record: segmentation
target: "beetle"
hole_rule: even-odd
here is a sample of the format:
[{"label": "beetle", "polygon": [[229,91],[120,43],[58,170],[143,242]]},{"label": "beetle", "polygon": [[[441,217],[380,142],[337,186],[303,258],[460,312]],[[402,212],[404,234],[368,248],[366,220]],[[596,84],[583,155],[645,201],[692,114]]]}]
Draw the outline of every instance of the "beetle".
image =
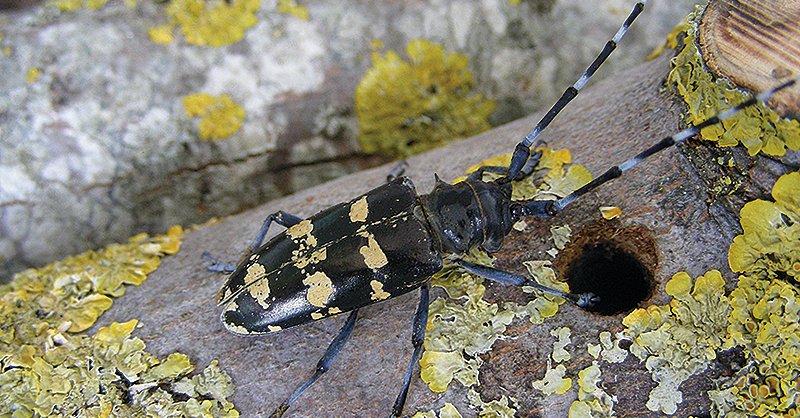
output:
[{"label": "beetle", "polygon": [[[638,1],[618,31],[581,76],[548,111],[531,132],[516,146],[509,167],[483,166],[461,182],[449,184],[437,178],[435,188],[428,194],[418,195],[411,179],[402,175],[402,165],[389,174],[387,183],[349,201],[335,205],[306,219],[281,211],[272,214],[264,221],[244,260],[237,265],[220,263],[212,258],[211,270],[231,273],[220,291],[217,302],[222,308],[221,319],[227,329],[236,334],[257,335],[269,333],[349,311],[349,317],[318,363],[314,373],[293,392],[274,412],[273,416],[281,416],[305,390],[326,372],[351,335],[360,308],[420,288],[420,298],[413,322],[412,340],[413,350],[400,392],[392,408],[393,417],[402,414],[414,367],[421,353],[428,313],[430,277],[443,268],[445,260],[451,260],[470,272],[492,281],[519,286],[531,286],[566,299],[585,309],[598,302],[593,294],[570,294],[547,288],[523,276],[466,261],[461,258],[476,247],[490,254],[499,251],[513,224],[525,217],[549,218],[554,216],[580,196],[619,176],[650,156],[696,135],[702,128],[716,124],[744,108],[766,100],[777,91],[794,85],[799,79],[791,79],[717,115],[665,138],[568,195],[556,200],[534,200],[512,201],[511,182],[526,178],[533,172],[540,156],[538,136],[556,116],[579,92],[624,36],[629,26],[642,11],[646,1]],[[262,245],[272,223],[287,228]],[[487,181],[483,177],[486,172],[500,174],[499,178]]]}]

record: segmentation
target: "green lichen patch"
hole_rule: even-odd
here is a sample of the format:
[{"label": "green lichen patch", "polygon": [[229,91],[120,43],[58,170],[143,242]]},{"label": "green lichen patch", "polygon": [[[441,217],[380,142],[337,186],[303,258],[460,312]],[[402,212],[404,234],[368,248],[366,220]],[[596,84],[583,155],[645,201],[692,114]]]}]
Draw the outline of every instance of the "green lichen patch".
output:
[{"label": "green lichen patch", "polygon": [[[668,76],[668,83],[684,100],[688,106],[687,123],[696,124],[748,99],[749,95],[739,90],[728,80],[716,77],[707,71],[697,47],[697,29],[704,6],[697,6],[696,11],[688,16],[685,22],[678,26],[675,33],[668,39],[668,44],[674,45],[678,51],[672,62],[672,69]],[[800,150],[800,122],[782,117],[762,104],[747,108],[718,124],[703,129],[700,134],[704,139],[717,142],[721,146],[732,146],[741,143],[751,156],[761,152],[768,155],[783,156],[787,149]]]},{"label": "green lichen patch", "polygon": [[694,280],[684,272],[676,273],[666,285],[666,292],[674,299],[667,305],[636,309],[623,319],[626,336],[633,341],[629,351],[644,362],[657,386],[651,392],[646,406],[651,410],[671,414],[676,412],[678,404],[682,402],[682,394],[678,389],[681,383],[691,376],[705,371],[722,346],[728,326],[728,316],[731,310],[728,300],[724,293],[725,282],[719,271],[712,270]]},{"label": "green lichen patch", "polygon": [[231,97],[227,95],[214,96],[202,93],[198,93],[183,97],[182,99],[187,115],[200,118],[198,129],[200,138],[204,140],[221,140],[230,138],[240,129],[246,116],[246,112],[240,105],[233,101]]},{"label": "green lichen patch", "polygon": [[217,47],[233,44],[243,39],[245,31],[257,23],[256,13],[260,7],[260,0],[170,0],[165,8],[169,23],[149,29],[149,35],[152,41],[161,44],[170,44],[174,39],[174,32],[176,27],[189,44]]},{"label": "green lichen patch", "polygon": [[174,353],[161,360],[145,351],[145,342],[131,335],[137,324],[136,319],[125,323],[115,323],[99,329],[95,335],[61,335],[56,344],[42,351],[40,346],[22,345],[11,351],[3,351],[0,355],[0,415],[16,417],[47,416],[89,416],[94,417],[131,416],[235,417],[239,415],[228,400],[234,390],[230,378],[214,361],[198,374],[189,376],[195,368],[184,354]]},{"label": "green lichen patch", "polygon": [[374,52],[372,58],[373,64],[360,81],[355,92],[356,112],[359,125],[359,141],[364,152],[375,153],[389,157],[402,157],[417,153],[442,145],[448,141],[477,134],[489,128],[488,118],[494,109],[494,103],[474,91],[475,83],[465,55],[445,51],[443,46],[421,39],[414,39],[406,47],[407,61],[394,51],[384,53]]}]

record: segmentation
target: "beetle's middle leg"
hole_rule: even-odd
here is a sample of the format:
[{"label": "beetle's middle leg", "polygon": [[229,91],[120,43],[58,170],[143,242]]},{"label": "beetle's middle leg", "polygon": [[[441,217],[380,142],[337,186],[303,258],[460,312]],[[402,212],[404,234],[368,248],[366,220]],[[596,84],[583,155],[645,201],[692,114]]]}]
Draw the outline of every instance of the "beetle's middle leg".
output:
[{"label": "beetle's middle leg", "polygon": [[[292,214],[283,211],[279,211],[270,215],[265,219],[256,236],[249,246],[247,255],[254,253],[260,247],[264,240],[269,229],[273,222],[288,228],[301,222],[302,218]],[[237,263],[227,263],[221,262],[206,252],[201,256],[212,263],[206,268],[210,271],[225,273],[231,273],[237,268]]]},{"label": "beetle's middle leg", "polygon": [[599,302],[599,298],[592,293],[574,294],[561,291],[544,286],[524,276],[486,266],[472,263],[462,260],[456,260],[455,262],[470,272],[486,279],[499,283],[517,286],[528,286],[533,287],[542,292],[561,297],[574,303],[581,308],[590,308]]},{"label": "beetle's middle leg", "polygon": [[271,415],[272,418],[280,418],[292,404],[298,399],[301,394],[324,374],[328,370],[338,354],[349,339],[357,319],[358,309],[354,309],[350,314],[345,324],[340,331],[338,335],[334,338],[325,352],[318,362],[314,373],[291,394]]}]

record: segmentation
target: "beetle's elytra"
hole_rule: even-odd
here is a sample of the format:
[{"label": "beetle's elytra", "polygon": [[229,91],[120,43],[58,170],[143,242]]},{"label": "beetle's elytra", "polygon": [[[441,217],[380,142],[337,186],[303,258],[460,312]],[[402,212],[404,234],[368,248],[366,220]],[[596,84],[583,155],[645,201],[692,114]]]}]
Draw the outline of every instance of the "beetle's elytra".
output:
[{"label": "beetle's elytra", "polygon": [[[349,337],[356,322],[359,308],[418,289],[420,300],[413,322],[412,343],[414,348],[401,389],[392,408],[393,416],[401,416],[415,363],[420,355],[427,321],[429,280],[432,275],[443,268],[444,260],[452,260],[468,271],[491,281],[519,286],[532,286],[567,299],[582,307],[596,303],[592,294],[573,295],[546,288],[523,276],[461,260],[461,256],[476,248],[489,253],[497,252],[516,221],[529,216],[544,218],[555,216],[575,199],[626,172],[651,155],[696,135],[702,128],[716,124],[744,108],[766,100],[777,91],[794,85],[800,78],[793,78],[738,105],[660,141],[621,164],[613,167],[573,193],[556,200],[511,201],[511,182],[525,178],[532,173],[538,160],[538,136],[564,107],[573,99],[612,52],[647,2],[639,0],[621,27],[579,79],[571,85],[536,126],[516,147],[509,167],[482,167],[463,181],[452,185],[438,180],[431,193],[418,195],[410,179],[394,172],[389,182],[347,202],[336,205],[306,219],[282,212],[270,215],[262,226],[244,261],[238,266],[213,263],[210,270],[232,272],[220,291],[218,302],[223,308],[222,321],[229,330],[238,334],[264,334],[349,311],[350,316],[319,362],[313,375],[276,409],[272,416],[281,416],[304,391],[327,371]],[[272,221],[284,226],[286,230],[261,245]],[[484,181],[484,172],[498,173],[501,177],[491,181]]]}]

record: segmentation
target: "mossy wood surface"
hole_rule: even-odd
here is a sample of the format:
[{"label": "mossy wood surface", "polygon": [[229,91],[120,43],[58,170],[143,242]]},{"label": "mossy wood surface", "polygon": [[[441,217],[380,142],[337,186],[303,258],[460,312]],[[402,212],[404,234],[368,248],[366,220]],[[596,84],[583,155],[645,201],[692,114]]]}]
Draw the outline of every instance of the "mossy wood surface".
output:
[{"label": "mossy wood surface", "polygon": [[[215,359],[231,374],[237,387],[233,401],[244,416],[264,416],[280,403],[312,370],[328,343],[344,322],[344,316],[301,326],[260,338],[246,338],[227,333],[219,320],[214,298],[225,277],[206,271],[199,255],[205,250],[225,259],[238,259],[266,215],[281,210],[308,216],[337,202],[344,201],[380,184],[391,167],[387,166],[363,172],[281,199],[187,234],[181,253],[166,259],[144,286],[131,288],[99,322],[99,326],[138,317],[142,326],[138,333],[153,354],[161,356],[181,350],[202,366]],[[573,231],[604,221],[598,206],[619,206],[623,214],[615,221],[621,226],[637,225],[647,228],[656,244],[658,264],[653,272],[657,282],[654,295],[646,304],[667,302],[663,284],[674,272],[685,271],[695,278],[716,267],[730,286],[735,276],[727,267],[727,247],[740,228],[737,215],[742,203],[756,197],[767,197],[776,178],[791,169],[779,160],[748,156],[741,148],[720,149],[699,140],[662,153],[630,173],[575,203],[555,219],[545,221],[529,220],[526,232],[512,232],[498,258],[497,267],[524,273],[523,260],[553,259],[543,252],[553,246],[547,242],[550,226],[569,224]],[[550,147],[571,149],[575,163],[583,164],[595,175],[681,128],[681,104],[663,86],[669,67],[669,56],[662,56],[588,88],[553,124],[543,137]],[[288,413],[292,416],[386,416],[399,388],[410,351],[411,319],[418,299],[415,293],[363,309],[351,341],[332,370],[305,394]],[[544,375],[552,345],[551,329],[569,325],[574,342],[595,338],[602,330],[621,330],[621,315],[601,317],[564,305],[557,316],[536,327],[525,320],[513,323],[507,333],[515,337],[499,341],[485,358],[478,390],[486,401],[508,394],[518,400],[519,415],[565,417],[569,402],[563,397],[545,397],[530,386]],[[434,172],[449,181],[480,160],[512,151],[514,144],[536,123],[537,114],[466,140],[410,159],[408,172],[422,194],[432,189]],[[619,416],[644,416],[653,413],[644,407],[652,384],[650,374],[631,356],[623,364],[603,366],[604,389],[620,398],[614,409]],[[416,373],[405,412],[438,408],[450,401],[466,416],[472,415],[466,405],[465,390],[455,383],[443,394],[432,394]],[[747,177],[736,198],[715,199],[713,170],[724,170],[721,165],[701,162],[714,161],[720,153],[737,160],[736,171]],[[702,415],[709,405],[703,394],[711,381],[694,376],[683,385],[684,400],[675,416]],[[486,299],[524,301],[527,296],[517,289],[489,284]],[[585,352],[571,364],[592,363]],[[796,153],[789,152],[783,160],[797,159]]]}]

